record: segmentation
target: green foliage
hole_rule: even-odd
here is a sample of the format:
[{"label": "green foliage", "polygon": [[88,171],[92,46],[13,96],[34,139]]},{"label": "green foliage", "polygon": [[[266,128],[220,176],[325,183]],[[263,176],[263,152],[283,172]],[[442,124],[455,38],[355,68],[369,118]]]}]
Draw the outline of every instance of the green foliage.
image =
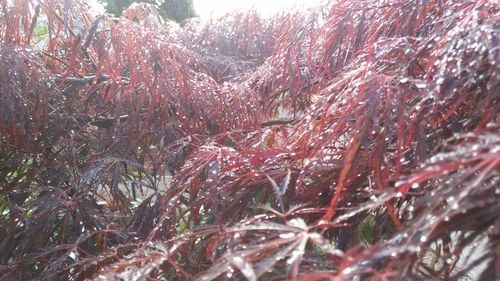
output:
[{"label": "green foliage", "polygon": [[159,7],[164,11],[167,18],[173,20],[177,22],[181,22],[192,17],[196,16],[195,9],[194,10],[193,0],[164,0]]},{"label": "green foliage", "polygon": [[120,16],[124,10],[130,6],[133,3],[139,2],[140,1],[130,0],[101,0],[100,2],[103,4],[107,11],[115,15],[116,16]]},{"label": "green foliage", "polygon": [[107,11],[117,16],[121,15],[124,10],[134,3],[139,3],[141,2],[154,4],[158,4],[163,13],[163,16],[167,19],[169,19],[177,22],[181,22],[189,18],[196,16],[194,6],[192,0],[173,0],[151,1],[143,0],[145,1],[129,0],[102,0],[101,2],[105,6]]}]

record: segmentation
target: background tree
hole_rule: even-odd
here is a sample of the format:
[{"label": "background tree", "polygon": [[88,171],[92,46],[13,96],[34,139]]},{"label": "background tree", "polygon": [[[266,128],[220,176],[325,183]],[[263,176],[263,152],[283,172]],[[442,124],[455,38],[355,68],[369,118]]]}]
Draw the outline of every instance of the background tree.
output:
[{"label": "background tree", "polygon": [[113,14],[116,16],[120,16],[125,9],[135,2],[142,2],[144,1],[126,0],[101,0],[100,2],[102,3],[108,12]]},{"label": "background tree", "polygon": [[101,0],[107,11],[117,16],[121,15],[121,13],[133,3],[141,3],[139,2],[154,4],[158,4],[163,13],[163,16],[168,19],[173,20],[177,22],[181,22],[186,19],[196,16],[196,14],[192,0],[161,0],[157,1],[151,0],[138,1],[134,0]]}]

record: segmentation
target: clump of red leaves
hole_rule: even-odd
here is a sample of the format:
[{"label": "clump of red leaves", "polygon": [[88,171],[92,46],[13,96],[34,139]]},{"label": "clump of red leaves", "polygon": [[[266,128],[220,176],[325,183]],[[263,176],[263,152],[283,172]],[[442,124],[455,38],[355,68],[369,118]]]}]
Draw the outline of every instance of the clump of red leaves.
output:
[{"label": "clump of red leaves", "polygon": [[[482,280],[500,279],[500,201],[499,178],[500,158],[499,95],[500,91],[499,6],[493,1],[365,1],[341,0],[315,9],[263,18],[255,13],[229,15],[206,23],[196,19],[182,26],[161,22],[152,6],[135,6],[126,13],[130,19],[104,16],[92,20],[82,2],[75,0],[0,0],[0,228],[0,280],[156,280],[458,280],[466,276]],[[49,33],[40,41],[33,31],[45,21]]]}]

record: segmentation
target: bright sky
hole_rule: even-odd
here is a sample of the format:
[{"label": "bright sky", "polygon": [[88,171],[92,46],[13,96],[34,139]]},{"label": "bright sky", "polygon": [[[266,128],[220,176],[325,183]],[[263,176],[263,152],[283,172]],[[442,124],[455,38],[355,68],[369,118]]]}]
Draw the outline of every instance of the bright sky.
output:
[{"label": "bright sky", "polygon": [[281,10],[296,6],[303,7],[311,7],[316,6],[325,1],[322,0],[194,0],[195,9],[200,16],[218,16],[234,10],[248,10],[254,8],[259,12],[265,15],[270,15],[280,11]]},{"label": "bright sky", "polygon": [[[294,7],[307,8],[316,6],[326,1],[327,0],[193,0],[197,14],[203,17],[218,16],[222,15],[233,10],[246,11],[254,8],[263,15],[271,15],[282,10]],[[98,4],[98,0],[87,0],[87,3],[92,9],[95,14],[100,14],[104,12],[102,5]]]}]

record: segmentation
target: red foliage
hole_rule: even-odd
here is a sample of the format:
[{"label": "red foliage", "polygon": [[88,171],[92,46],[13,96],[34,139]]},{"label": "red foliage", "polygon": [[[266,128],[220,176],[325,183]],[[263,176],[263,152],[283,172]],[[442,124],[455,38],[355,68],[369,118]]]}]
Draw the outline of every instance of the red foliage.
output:
[{"label": "red foliage", "polygon": [[[205,23],[196,19],[181,26],[162,22],[151,5],[132,7],[120,20],[105,15],[92,19],[82,2],[74,0],[0,0],[0,207],[0,280],[66,280],[70,279],[125,280],[457,280],[465,276],[482,280],[498,280],[500,228],[499,178],[500,158],[499,95],[500,91],[499,6],[492,1],[337,1],[315,9],[262,18],[256,12],[231,14]],[[33,30],[45,21],[49,32],[40,42]]]}]

